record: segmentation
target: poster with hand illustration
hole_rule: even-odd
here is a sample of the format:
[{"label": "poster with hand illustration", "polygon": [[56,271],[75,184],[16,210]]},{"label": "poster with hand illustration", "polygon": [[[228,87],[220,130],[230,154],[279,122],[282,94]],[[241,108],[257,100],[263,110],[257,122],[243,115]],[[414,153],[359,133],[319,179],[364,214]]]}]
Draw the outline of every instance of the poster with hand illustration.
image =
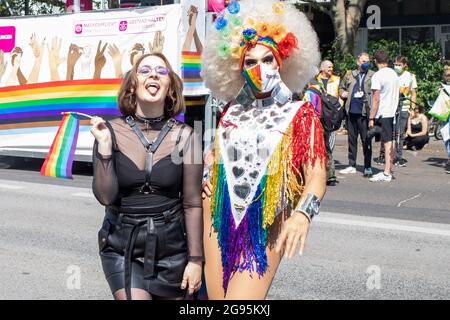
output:
[{"label": "poster with hand illustration", "polygon": [[[20,145],[26,142],[28,145],[48,147],[61,118],[61,113],[71,111],[101,116],[107,118],[119,115],[116,99],[122,76],[130,69],[137,58],[148,52],[163,52],[167,57],[177,73],[181,76],[181,62],[182,6],[178,4],[129,10],[118,10],[103,12],[86,12],[53,16],[39,16],[0,20],[0,149],[5,145]],[[81,120],[79,149],[86,148],[90,152],[93,143],[86,120]]]},{"label": "poster with hand illustration", "polygon": [[184,94],[187,96],[208,94],[209,90],[205,86],[200,76],[201,66],[201,55],[205,38],[205,24],[206,18],[205,14],[206,10],[206,1],[202,0],[182,0],[181,2],[183,10],[182,15],[183,31],[181,54],[181,73],[184,85]]}]

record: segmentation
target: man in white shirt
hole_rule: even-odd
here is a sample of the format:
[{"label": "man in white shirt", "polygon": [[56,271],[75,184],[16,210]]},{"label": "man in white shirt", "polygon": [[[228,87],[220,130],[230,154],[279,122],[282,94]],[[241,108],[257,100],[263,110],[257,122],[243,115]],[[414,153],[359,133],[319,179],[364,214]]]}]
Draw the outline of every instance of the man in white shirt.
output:
[{"label": "man in white shirt", "polygon": [[385,148],[385,160],[384,171],[373,176],[369,181],[381,181],[390,182],[392,178],[393,145],[394,127],[394,120],[399,101],[399,92],[400,88],[398,75],[394,70],[388,67],[389,59],[388,53],[383,50],[378,50],[375,55],[375,62],[379,70],[373,75],[371,84],[372,94],[372,108],[370,113],[369,128],[374,127],[376,121],[381,127],[381,142]]}]

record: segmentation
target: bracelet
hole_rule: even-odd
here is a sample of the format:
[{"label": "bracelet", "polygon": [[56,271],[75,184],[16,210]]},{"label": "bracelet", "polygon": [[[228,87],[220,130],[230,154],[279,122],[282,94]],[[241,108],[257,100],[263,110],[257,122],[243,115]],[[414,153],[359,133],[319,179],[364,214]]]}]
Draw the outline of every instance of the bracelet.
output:
[{"label": "bracelet", "polygon": [[318,197],[311,193],[308,193],[307,197],[305,199],[301,205],[297,209],[296,207],[295,212],[300,212],[304,214],[308,219],[311,222],[314,216],[318,215],[319,214],[320,206],[320,201]]}]

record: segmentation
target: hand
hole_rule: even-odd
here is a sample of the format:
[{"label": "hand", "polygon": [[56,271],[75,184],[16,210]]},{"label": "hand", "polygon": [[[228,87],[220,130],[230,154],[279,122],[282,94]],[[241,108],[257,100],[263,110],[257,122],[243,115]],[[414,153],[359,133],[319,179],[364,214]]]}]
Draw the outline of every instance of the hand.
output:
[{"label": "hand", "polygon": [[[18,79],[20,70],[20,66],[22,55],[22,50],[18,47],[16,47],[12,52],[11,60],[12,64],[12,67],[5,83],[5,86],[12,86],[16,84],[16,79]],[[20,83],[20,78],[19,80],[19,85]]]},{"label": "hand", "polygon": [[[189,20],[189,26],[192,26],[192,22],[194,15],[195,17],[196,18],[198,14],[198,10],[196,6],[191,5],[188,11],[188,15],[189,17],[188,22]],[[195,20],[194,23],[196,22]]]},{"label": "hand", "polygon": [[153,40],[153,46],[150,42],[149,45],[149,52],[154,53],[162,53],[164,45],[165,38],[162,32],[161,31],[157,31]]},{"label": "hand", "polygon": [[23,54],[23,50],[19,47],[15,47],[11,53],[11,62],[13,66],[18,65],[16,66],[20,66],[20,58],[18,63],[15,64],[15,59],[20,57],[21,58]]},{"label": "hand", "polygon": [[202,282],[201,283],[202,269],[202,263],[200,262],[188,262],[188,263],[184,271],[183,278],[181,285],[181,289],[185,289],[188,288],[188,291],[191,296],[194,292],[199,290],[201,286]]},{"label": "hand", "polygon": [[74,44],[71,44],[69,48],[68,54],[67,57],[67,62],[68,66],[74,67],[74,66],[82,54],[82,48]]},{"label": "hand", "polygon": [[111,154],[112,146],[112,139],[110,131],[105,124],[105,120],[100,117],[94,117],[89,121],[92,125],[90,132],[94,136],[98,143],[98,147],[99,153],[106,156]]},{"label": "hand", "polygon": [[289,259],[293,257],[294,253],[299,241],[300,241],[300,255],[303,255],[306,239],[309,229],[309,225],[310,223],[307,217],[301,212],[298,212],[293,214],[283,223],[281,232],[277,240],[276,247],[276,252],[280,253],[284,248],[284,257]]},{"label": "hand", "polygon": [[95,66],[94,79],[96,78],[100,78],[101,76],[101,72],[106,63],[106,58],[104,54],[105,51],[108,44],[109,43],[105,43],[105,45],[101,49],[102,42],[100,39],[98,46],[95,58]]},{"label": "hand", "polygon": [[115,70],[116,78],[122,78],[122,65],[123,55],[115,44],[112,44],[108,46],[108,52],[111,57],[112,58]]},{"label": "hand", "polygon": [[348,91],[344,91],[341,96],[344,100],[345,99],[348,98],[349,94],[349,92]]},{"label": "hand", "polygon": [[144,56],[145,49],[143,45],[139,43],[136,43],[132,48],[130,54],[130,62],[133,67],[134,65],[134,64],[143,54]]},{"label": "hand", "polygon": [[45,47],[45,42],[46,38],[45,37],[40,45],[38,42],[35,33],[33,33],[31,37],[30,44],[31,47],[34,55],[37,58],[35,59],[41,58]]},{"label": "hand", "polygon": [[207,197],[211,197],[212,193],[212,186],[210,180],[206,180],[203,184],[202,200],[203,199],[205,199]]},{"label": "hand", "polygon": [[4,54],[3,50],[0,50],[0,81],[2,77],[6,70],[7,65],[7,61],[4,60]]},{"label": "hand", "polygon": [[369,125],[368,123],[369,129],[374,127],[374,120],[369,120]]},{"label": "hand", "polygon": [[92,46],[88,45],[82,48],[81,47],[82,56],[80,57],[80,61],[82,72],[84,77],[91,74],[91,60],[93,52]]},{"label": "hand", "polygon": [[73,80],[74,76],[74,68],[77,61],[78,61],[82,54],[82,48],[74,44],[71,44],[69,48],[67,59],[67,67],[66,80]]},{"label": "hand", "polygon": [[58,81],[60,80],[58,72],[58,68],[60,64],[64,63],[66,60],[66,58],[62,58],[59,53],[61,48],[62,39],[60,38],[54,37],[51,42],[51,47],[48,43],[47,47],[49,54],[49,65],[51,76],[51,81]]}]

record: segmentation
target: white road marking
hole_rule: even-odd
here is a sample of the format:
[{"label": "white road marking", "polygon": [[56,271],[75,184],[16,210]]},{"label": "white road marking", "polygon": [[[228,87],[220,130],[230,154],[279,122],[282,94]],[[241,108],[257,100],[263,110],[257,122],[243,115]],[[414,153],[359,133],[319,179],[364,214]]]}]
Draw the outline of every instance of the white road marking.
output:
[{"label": "white road marking", "polygon": [[5,184],[0,184],[0,188],[2,189],[6,189],[13,190],[23,189],[25,187],[15,185]]},{"label": "white road marking", "polygon": [[91,193],[88,193],[80,192],[78,193],[73,193],[70,195],[77,197],[81,197],[92,198],[95,196]]},{"label": "white road marking", "polygon": [[[313,224],[318,223],[352,226],[373,229],[379,229],[397,231],[410,232],[450,237],[450,224],[425,222],[409,220],[394,219],[390,218],[366,216],[322,211],[319,216],[315,217]],[[34,188],[47,193],[55,191],[62,192],[68,195],[93,199],[95,198],[90,188],[85,188],[50,185],[45,185],[37,183],[24,182],[20,182],[21,185],[14,185],[18,181],[0,180],[0,188],[13,190]]]},{"label": "white road marking", "polygon": [[[362,227],[376,229],[421,233],[433,235],[447,236],[450,237],[450,225],[407,220],[388,219],[390,218],[352,216],[352,215],[327,212],[321,212],[321,216],[314,217],[314,222],[352,226]],[[331,217],[327,217],[328,214]],[[340,218],[341,215],[344,218]],[[385,222],[379,222],[381,221],[387,221]]]},{"label": "white road marking", "polygon": [[415,199],[421,196],[422,193],[420,193],[412,197],[399,202],[397,205],[397,207],[399,207],[403,204],[407,202]]}]

